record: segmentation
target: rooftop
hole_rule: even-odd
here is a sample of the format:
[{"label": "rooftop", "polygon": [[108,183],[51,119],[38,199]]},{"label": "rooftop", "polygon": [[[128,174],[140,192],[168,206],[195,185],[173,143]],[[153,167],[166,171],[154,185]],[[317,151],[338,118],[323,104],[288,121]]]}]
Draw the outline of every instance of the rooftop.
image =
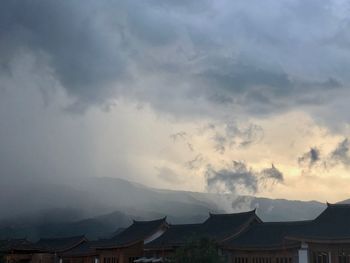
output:
[{"label": "rooftop", "polygon": [[95,244],[96,248],[109,248],[123,246],[131,244],[142,241],[151,236],[163,227],[167,227],[168,225],[166,221],[166,217],[157,220],[147,221],[133,221],[133,224],[112,238],[111,239],[101,240]]},{"label": "rooftop", "polygon": [[63,251],[71,249],[81,244],[82,243],[87,241],[87,239],[83,236],[71,236],[73,237],[55,238],[43,238],[41,239],[35,244],[39,249],[54,252],[63,252]]},{"label": "rooftop", "polygon": [[174,247],[179,246],[194,238],[206,237],[217,241],[221,241],[238,234],[251,224],[256,223],[260,223],[261,221],[257,216],[254,210],[248,212],[227,214],[209,214],[209,218],[201,224],[192,224],[170,225],[166,232],[158,238],[146,245],[146,248],[165,247]]},{"label": "rooftop", "polygon": [[145,246],[147,248],[164,247],[164,246],[169,247],[174,247],[178,246],[187,242],[193,238],[195,238],[199,236],[201,232],[201,224],[183,224],[179,225],[170,225],[166,232],[158,238],[149,243]]},{"label": "rooftop", "polygon": [[29,241],[25,239],[8,239],[6,240],[0,240],[0,251],[20,250],[31,251],[37,250],[37,249],[34,245],[34,244]]},{"label": "rooftop", "polygon": [[202,224],[201,230],[204,236],[220,241],[236,235],[241,231],[247,227],[252,223],[262,223],[261,219],[257,216],[255,210],[250,210],[252,211],[238,213],[226,214],[210,214],[209,218]]},{"label": "rooftop", "polygon": [[307,221],[285,222],[266,222],[254,225],[236,237],[230,239],[225,242],[225,246],[235,249],[241,249],[278,248],[290,246],[299,246],[301,241],[324,242],[345,242],[350,243],[350,204],[327,204],[327,207],[318,217],[313,220]]}]

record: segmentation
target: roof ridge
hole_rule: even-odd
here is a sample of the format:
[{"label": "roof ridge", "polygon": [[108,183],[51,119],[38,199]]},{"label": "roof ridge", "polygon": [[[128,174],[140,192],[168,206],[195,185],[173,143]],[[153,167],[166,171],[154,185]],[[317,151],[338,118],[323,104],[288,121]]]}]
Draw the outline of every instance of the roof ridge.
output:
[{"label": "roof ridge", "polygon": [[40,238],[38,242],[40,241],[55,240],[63,240],[67,239],[82,238],[80,239],[86,238],[85,235],[78,235],[76,236],[60,237],[46,237]]},{"label": "roof ridge", "polygon": [[157,219],[151,220],[134,220],[133,218],[133,223],[137,223],[141,224],[145,223],[146,225],[146,223],[159,222],[166,221],[167,217],[167,216]]},{"label": "roof ridge", "polygon": [[190,223],[186,224],[169,224],[169,227],[174,227],[189,226],[200,226],[204,224],[202,223]]},{"label": "roof ridge", "polygon": [[343,206],[348,207],[350,207],[350,204],[348,203],[332,203],[334,204],[327,202],[326,203],[327,207],[345,207]]},{"label": "roof ridge", "polygon": [[256,208],[255,208],[252,210],[247,211],[243,212],[229,213],[213,213],[209,212],[209,216],[211,217],[212,216],[233,216],[237,215],[252,214],[256,214]]},{"label": "roof ridge", "polygon": [[271,225],[290,225],[295,224],[310,223],[314,221],[315,220],[302,220],[298,221],[275,221],[261,222],[261,223],[256,225],[256,226]]}]

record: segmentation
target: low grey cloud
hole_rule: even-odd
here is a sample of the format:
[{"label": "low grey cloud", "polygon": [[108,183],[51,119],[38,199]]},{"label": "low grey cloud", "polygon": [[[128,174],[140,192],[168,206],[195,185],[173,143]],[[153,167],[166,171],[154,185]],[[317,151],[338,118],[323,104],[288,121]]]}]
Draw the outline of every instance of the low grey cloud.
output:
[{"label": "low grey cloud", "polygon": [[170,135],[170,138],[175,142],[179,140],[186,140],[187,136],[187,133],[183,131],[181,131]]},{"label": "low grey cloud", "polygon": [[194,151],[194,147],[192,143],[191,144],[191,139],[189,134],[183,131],[181,131],[170,135],[170,137],[173,141],[174,143],[177,142],[182,141],[186,146],[188,150],[192,152]]},{"label": "low grey cloud", "polygon": [[270,181],[270,179],[272,183],[281,183],[284,181],[284,177],[282,172],[277,169],[274,165],[273,163],[270,168],[266,168],[264,169],[260,172],[261,176],[261,180]]},{"label": "low grey cloud", "polygon": [[185,167],[189,169],[190,170],[197,170],[201,168],[205,160],[202,154],[197,154],[194,158],[190,160],[185,163]]},{"label": "low grey cloud", "polygon": [[164,167],[156,167],[155,170],[156,168],[158,178],[168,183],[179,183],[182,181],[180,176],[172,169],[168,167],[162,166]]},{"label": "low grey cloud", "polygon": [[224,191],[228,191],[235,194],[250,193],[256,193],[263,188],[276,183],[283,183],[284,180],[283,175],[273,164],[271,168],[266,168],[260,171],[256,171],[249,167],[244,162],[240,161],[233,161],[231,166],[216,170],[212,166],[208,166],[205,174],[206,178],[207,187],[209,191],[216,191],[220,192]]},{"label": "low grey cloud", "polygon": [[311,168],[318,163],[321,159],[321,155],[320,150],[316,147],[311,147],[309,151],[305,153],[297,159],[300,166],[305,167]]},{"label": "low grey cloud", "polygon": [[349,166],[350,164],[350,157],[349,153],[350,149],[350,143],[348,139],[346,137],[343,141],[339,142],[339,143],[335,149],[331,152],[330,157],[330,162],[334,164],[341,164],[345,166]]},{"label": "low grey cloud", "polygon": [[263,139],[264,133],[263,128],[255,124],[247,123],[249,124],[239,124],[234,121],[224,121],[223,127],[219,124],[214,124],[210,125],[208,131],[216,133],[211,137],[214,143],[214,147],[215,151],[220,152],[218,153],[224,154],[226,150],[234,148],[247,147],[251,145],[259,142]]},{"label": "low grey cloud", "polygon": [[322,153],[320,148],[315,147],[311,147],[309,151],[303,154],[298,158],[298,162],[299,166],[303,169],[303,173],[308,173],[316,169],[321,169],[326,172],[329,172],[329,170],[340,165],[348,169],[350,165],[350,143],[347,137],[338,143],[329,153]]}]

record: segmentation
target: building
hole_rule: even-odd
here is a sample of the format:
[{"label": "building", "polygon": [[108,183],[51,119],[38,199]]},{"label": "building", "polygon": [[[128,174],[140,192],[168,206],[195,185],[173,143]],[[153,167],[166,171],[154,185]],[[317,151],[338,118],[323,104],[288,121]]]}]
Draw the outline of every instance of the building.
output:
[{"label": "building", "polygon": [[32,245],[34,244],[25,239],[11,239],[7,240],[0,240],[0,254],[2,258],[2,261],[6,263],[15,263],[20,262],[24,263],[32,261],[33,255],[39,252],[39,250]]},{"label": "building", "polygon": [[350,205],[346,204],[327,204],[327,208],[314,220],[293,222],[266,222],[254,225],[239,235],[223,242],[221,245],[225,250],[228,255],[229,262],[238,263],[350,263]]},{"label": "building", "polygon": [[162,235],[167,230],[168,226],[165,218],[149,221],[133,221],[132,225],[127,228],[110,239],[108,239],[85,243],[71,250],[61,254],[63,262],[72,263],[89,263],[93,262],[95,263],[99,262],[104,263],[131,263],[135,260],[143,256],[144,245],[152,241]]},{"label": "building", "polygon": [[216,242],[218,249],[218,253],[222,253],[229,263],[350,263],[350,205],[340,204],[327,204],[326,209],[315,219],[306,221],[286,222],[263,222],[256,214],[255,210],[241,213],[227,214],[210,214],[207,220],[198,224],[187,224],[169,225],[165,218],[149,221],[135,221],[127,228],[109,239],[90,241],[83,237],[78,237],[47,239],[42,239],[34,244],[22,239],[0,241],[0,251],[5,257],[6,262],[11,263],[24,262],[45,263],[114,263],[163,262],[178,249],[190,241],[201,238],[206,238]]},{"label": "building", "polygon": [[66,252],[74,249],[82,244],[83,244],[89,241],[84,236],[72,236],[74,237],[52,238],[44,238],[40,239],[36,244],[35,242],[35,246],[40,252],[35,253],[32,258],[32,263],[62,263],[60,255]]},{"label": "building", "polygon": [[163,258],[172,254],[177,248],[182,246],[192,239],[201,238],[207,238],[213,240],[218,243],[221,243],[229,239],[237,236],[244,231],[254,225],[262,222],[260,218],[256,215],[255,210],[243,213],[225,214],[209,214],[209,218],[205,221],[203,223],[197,224],[170,225],[167,231],[157,239],[145,245],[145,256],[149,258]]}]

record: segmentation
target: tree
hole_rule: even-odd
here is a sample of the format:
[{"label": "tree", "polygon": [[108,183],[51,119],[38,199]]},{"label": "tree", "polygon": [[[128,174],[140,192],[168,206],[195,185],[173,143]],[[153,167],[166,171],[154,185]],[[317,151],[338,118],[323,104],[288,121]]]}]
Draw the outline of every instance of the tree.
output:
[{"label": "tree", "polygon": [[171,259],[171,262],[180,263],[216,263],[225,262],[224,257],[219,255],[218,248],[217,244],[213,241],[209,239],[205,238],[198,239],[194,239],[190,241],[184,246],[177,249],[174,255]]}]

